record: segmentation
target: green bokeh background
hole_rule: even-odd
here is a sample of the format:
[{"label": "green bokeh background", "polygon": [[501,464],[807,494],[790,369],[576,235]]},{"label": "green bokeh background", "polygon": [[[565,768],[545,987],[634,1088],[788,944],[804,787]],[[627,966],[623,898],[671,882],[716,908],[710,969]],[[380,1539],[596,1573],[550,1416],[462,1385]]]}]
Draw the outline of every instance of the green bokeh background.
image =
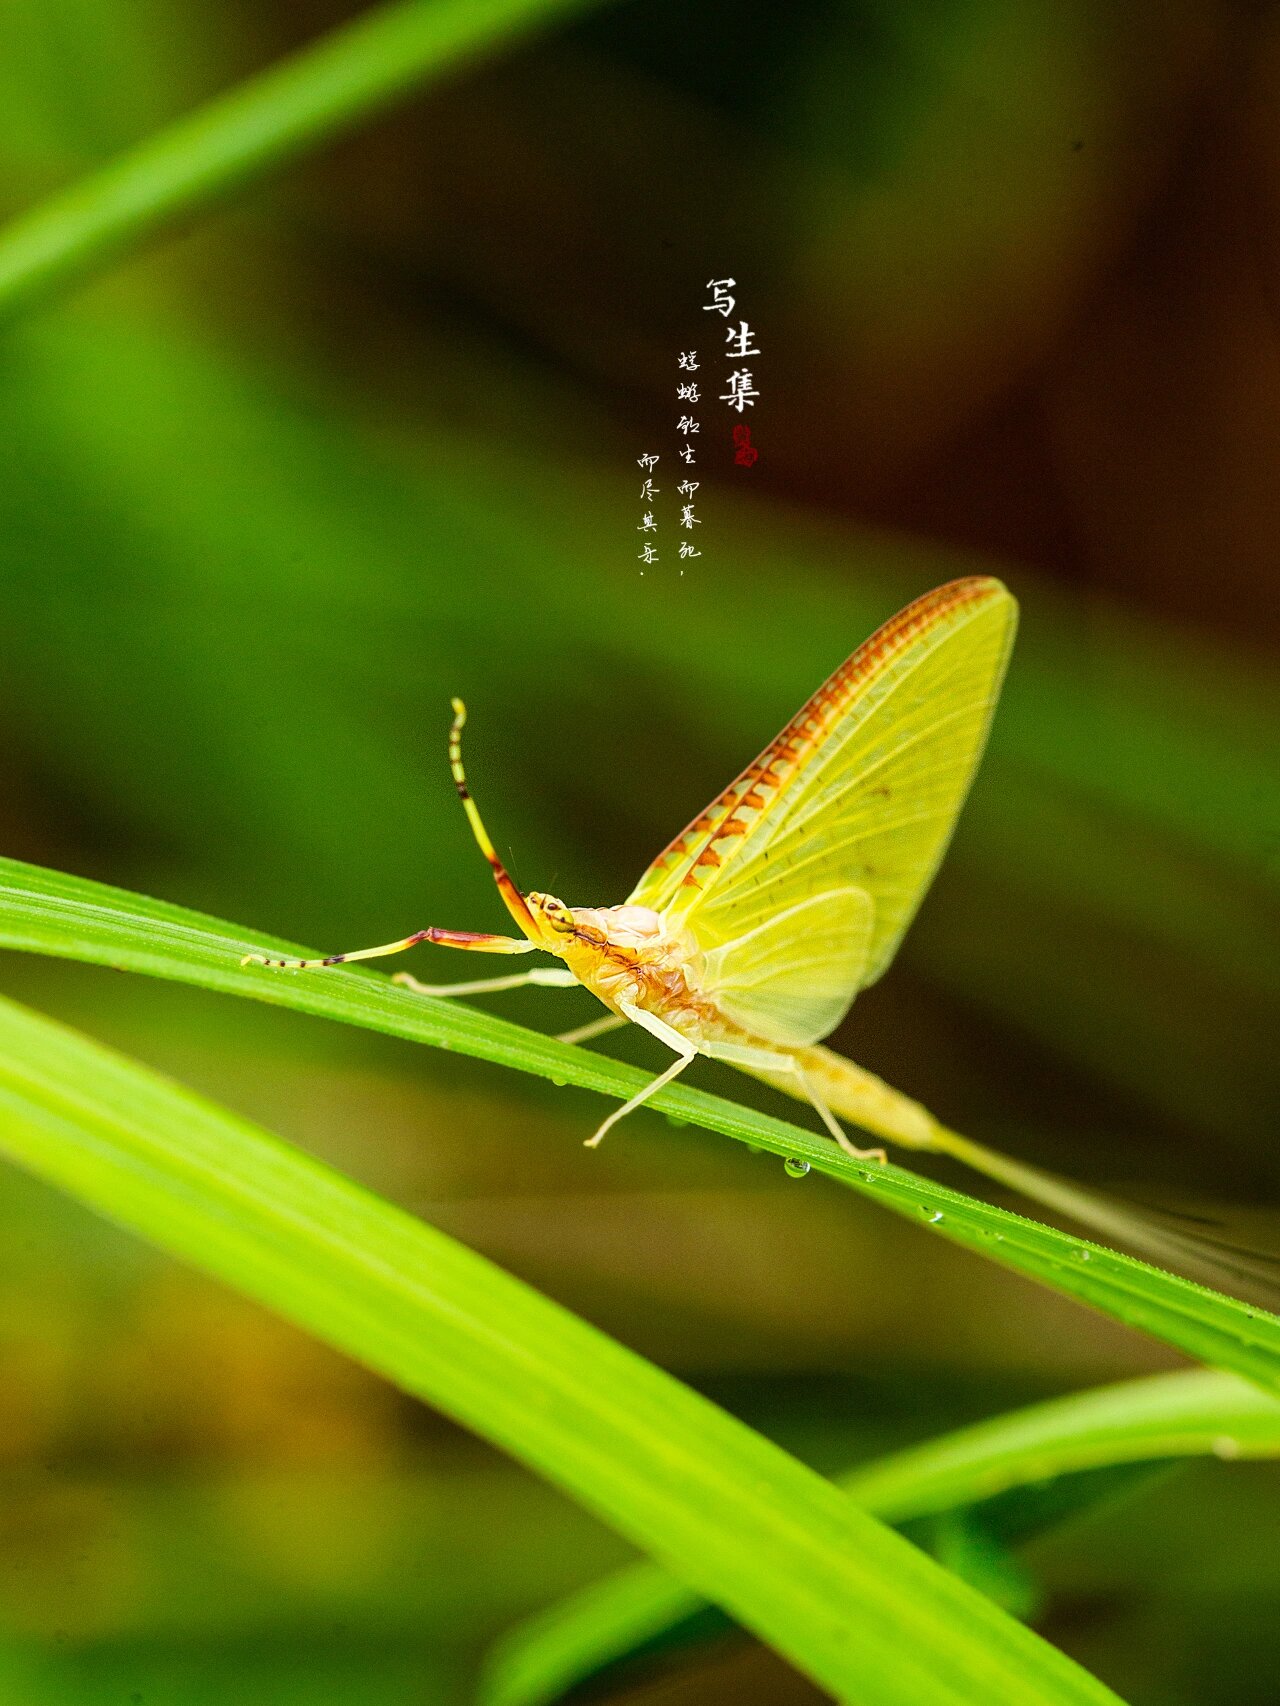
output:
[{"label": "green bokeh background", "polygon": [[[1278,1199],[1276,635],[1280,620],[1280,27],[1267,9],[1210,0],[929,0],[679,5],[632,0],[499,51],[0,334],[0,843],[5,853],[103,878],[336,951],[425,925],[502,929],[501,908],[456,805],[443,759],[450,693],[467,696],[473,788],[521,883],[607,904],[877,622],[930,585],[978,568],[1005,577],[1025,616],[990,755],[947,864],[890,977],[858,1002],[836,1043],[979,1139],[1266,1245]],[[518,1469],[261,1312],[12,1173],[0,1186],[0,1702],[378,1706],[466,1700],[479,1651],[514,1620],[625,1556],[621,1542]],[[1172,1365],[1165,1350],[722,1140],[641,1115],[592,1156],[579,1146],[602,1110],[587,1096],[185,989],[10,956],[3,985],[275,1128],[478,1247],[827,1468],[1048,1392]],[[1274,1470],[1212,1464],[1141,1484],[1025,1548],[1043,1630],[1138,1706],[1273,1706],[1280,1649],[1280,1497]],[[176,0],[50,0],[0,14],[0,209],[16,212],[350,13],[334,0],[191,6]],[[718,371],[704,281],[729,274],[760,342],[755,469],[732,466],[725,410],[703,403],[699,557],[678,568],[670,490],[661,563],[639,574],[637,455],[656,449],[674,486],[676,351],[693,346]],[[757,1649],[742,1648],[614,1692],[638,1702],[807,1702],[814,1692]],[[586,995],[522,991],[494,1005],[549,1030],[591,1017]],[[768,1092],[705,1065],[697,1081],[764,1102]],[[422,951],[419,976],[471,972]],[[646,1038],[609,1045],[656,1065]]]}]

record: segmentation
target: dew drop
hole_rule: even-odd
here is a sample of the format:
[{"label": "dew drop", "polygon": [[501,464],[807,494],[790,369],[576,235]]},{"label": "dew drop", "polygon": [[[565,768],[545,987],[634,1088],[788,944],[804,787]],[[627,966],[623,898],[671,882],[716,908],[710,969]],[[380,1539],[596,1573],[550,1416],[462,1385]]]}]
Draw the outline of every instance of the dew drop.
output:
[{"label": "dew drop", "polygon": [[805,1159],[794,1157],[789,1157],[784,1162],[784,1170],[789,1177],[796,1178],[802,1178],[810,1172],[810,1163]]},{"label": "dew drop", "polygon": [[1230,1436],[1218,1436],[1212,1441],[1211,1448],[1215,1456],[1222,1460],[1230,1461],[1240,1457],[1242,1449],[1239,1441]]},{"label": "dew drop", "polygon": [[1084,1248],[1080,1247],[1074,1249],[1072,1253],[1075,1258],[1080,1261],[1085,1262],[1090,1261],[1090,1252]]},{"label": "dew drop", "polygon": [[940,1210],[935,1210],[929,1217],[929,1224],[938,1224],[944,1221],[944,1213]]}]

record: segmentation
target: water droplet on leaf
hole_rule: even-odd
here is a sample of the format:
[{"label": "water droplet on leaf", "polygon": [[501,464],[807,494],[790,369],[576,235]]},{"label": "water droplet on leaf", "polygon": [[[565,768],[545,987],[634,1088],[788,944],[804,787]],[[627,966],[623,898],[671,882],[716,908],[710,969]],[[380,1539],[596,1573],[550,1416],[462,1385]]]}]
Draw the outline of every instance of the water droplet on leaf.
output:
[{"label": "water droplet on leaf", "polygon": [[805,1159],[794,1157],[789,1157],[784,1162],[784,1169],[788,1176],[795,1178],[802,1178],[810,1172],[810,1163]]}]

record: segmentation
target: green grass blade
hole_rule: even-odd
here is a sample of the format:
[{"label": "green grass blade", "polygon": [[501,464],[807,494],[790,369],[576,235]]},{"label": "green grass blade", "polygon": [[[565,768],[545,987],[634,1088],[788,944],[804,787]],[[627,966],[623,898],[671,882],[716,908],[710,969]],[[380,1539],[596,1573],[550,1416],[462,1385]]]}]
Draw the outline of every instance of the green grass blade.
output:
[{"label": "green grass blade", "polygon": [[0,1152],[161,1247],[233,1285],[459,1420],[563,1488],[762,1637],[825,1689],[872,1706],[958,1706],[967,1702],[1102,1703],[1116,1697],[1070,1661],[860,1509],[843,1492],[736,1419],[488,1261],[265,1133],[101,1046],[11,1002],[0,1002]]},{"label": "green grass blade", "polygon": [[[338,968],[321,973],[285,973],[238,965],[240,954],[252,949],[295,955],[310,951],[169,905],[78,878],[11,861],[0,861],[0,945],[95,962],[250,997],[459,1052],[622,1099],[644,1084],[647,1075],[585,1049],[570,1046],[455,1002],[418,997],[368,969]],[[920,1177],[898,1166],[858,1165],[824,1137],[717,1097],[676,1085],[655,1097],[653,1107],[784,1157],[795,1157],[948,1237],[1171,1344],[1199,1360],[1231,1370],[1280,1391],[1280,1319],[1267,1311]]]},{"label": "green grass blade", "polygon": [[951,1510],[1032,1481],[1109,1466],[1179,1457],[1266,1458],[1280,1456],[1280,1401],[1248,1382],[1220,1370],[1193,1370],[1129,1381],[1037,1404],[957,1431],[857,1468],[842,1478],[842,1484],[867,1508],[894,1522]]},{"label": "green grass blade", "polygon": [[214,198],[326,141],[464,60],[578,8],[584,0],[399,0],[373,9],[148,138],[114,162],[12,221],[0,234],[0,316],[10,316],[141,243],[161,224],[196,211]]},{"label": "green grass blade", "polygon": [[[1230,1374],[1199,1370],[1132,1381],[1036,1405],[965,1428],[861,1466],[838,1480],[865,1510],[892,1524],[958,1510],[1019,1486],[1090,1469],[1209,1454],[1233,1458],[1280,1456],[1280,1402]],[[514,1630],[493,1650],[481,1694],[481,1706],[545,1706],[577,1683],[662,1641],[664,1645],[696,1631],[706,1603],[657,1567],[644,1563],[619,1571],[556,1604]]]}]

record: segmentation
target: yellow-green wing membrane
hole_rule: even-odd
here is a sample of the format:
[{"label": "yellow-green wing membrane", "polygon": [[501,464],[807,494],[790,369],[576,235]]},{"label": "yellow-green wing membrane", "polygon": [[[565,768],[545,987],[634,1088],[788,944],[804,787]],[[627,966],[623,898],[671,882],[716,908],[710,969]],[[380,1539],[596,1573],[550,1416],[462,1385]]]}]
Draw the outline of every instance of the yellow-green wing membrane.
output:
[{"label": "yellow-green wing membrane", "polygon": [[874,905],[865,889],[851,887],[827,892],[781,910],[753,929],[706,954],[703,987],[714,994],[719,1009],[726,1017],[765,1040],[788,1046],[803,1046],[827,1036],[847,1010],[865,965],[874,919]]},{"label": "yellow-green wing membrane", "polygon": [[[882,627],[833,674],[772,743],[654,862],[629,898],[685,926],[708,957],[707,994],[725,991],[738,1021],[777,1041],[799,1046],[834,1028],[857,992],[884,972],[937,870],[982,752],[1016,626],[1016,602],[998,580],[971,576],[921,597]],[[853,929],[854,904],[833,897],[858,889],[869,902],[870,916]],[[807,975],[817,984],[811,1001],[798,999]],[[807,939],[826,931],[831,949]],[[849,950],[836,970],[837,942]]]}]

